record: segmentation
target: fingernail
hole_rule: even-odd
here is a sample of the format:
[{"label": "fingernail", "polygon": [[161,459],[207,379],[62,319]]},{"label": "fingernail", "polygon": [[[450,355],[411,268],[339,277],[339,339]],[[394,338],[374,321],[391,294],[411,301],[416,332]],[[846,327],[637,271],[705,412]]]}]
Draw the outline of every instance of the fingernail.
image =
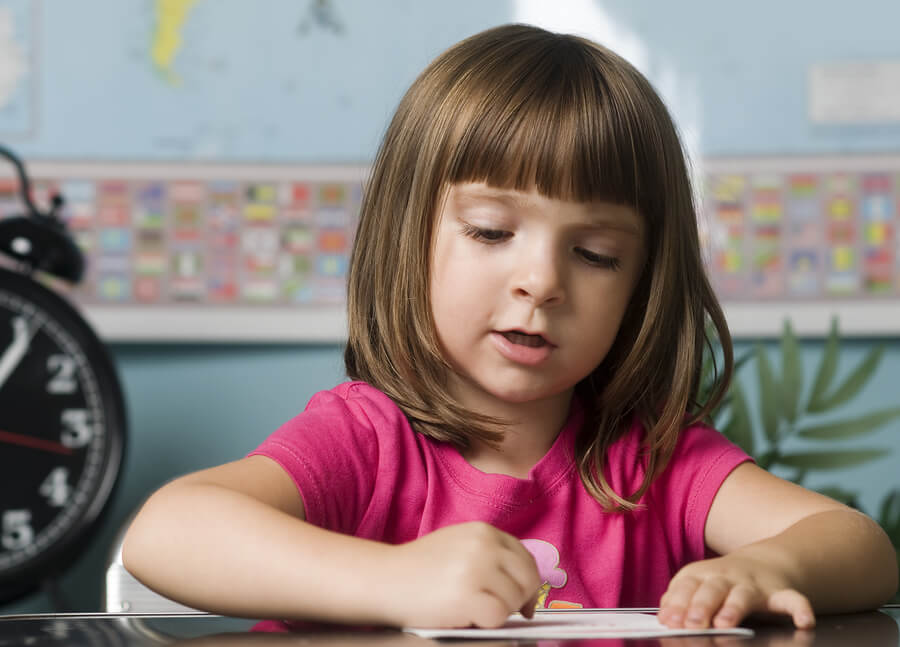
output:
[{"label": "fingernail", "polygon": [[800,614],[797,619],[797,623],[799,627],[804,628],[808,628],[814,625],[814,617],[808,614]]},{"label": "fingernail", "polygon": [[706,621],[702,614],[694,613],[690,613],[687,618],[687,623],[696,627],[705,627]]},{"label": "fingernail", "polygon": [[680,626],[683,621],[683,614],[679,612],[670,612],[666,614],[666,624]]},{"label": "fingernail", "polygon": [[713,624],[718,627],[728,627],[736,625],[736,618],[733,613],[727,612],[729,613],[721,613],[716,616]]}]

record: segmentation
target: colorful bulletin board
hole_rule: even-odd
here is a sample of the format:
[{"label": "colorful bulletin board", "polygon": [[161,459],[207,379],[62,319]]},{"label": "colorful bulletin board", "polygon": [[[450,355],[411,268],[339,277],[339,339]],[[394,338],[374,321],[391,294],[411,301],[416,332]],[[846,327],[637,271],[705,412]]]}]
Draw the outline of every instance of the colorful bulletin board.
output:
[{"label": "colorful bulletin board", "polygon": [[701,227],[712,284],[724,305],[729,324],[736,335],[765,335],[778,333],[785,317],[790,317],[796,329],[806,334],[825,334],[832,316],[838,315],[842,332],[854,334],[900,335],[900,156],[798,157],[708,159],[703,162],[704,185],[702,201]]},{"label": "colorful bulletin board", "polygon": [[[28,163],[36,204],[46,206],[53,191],[65,197],[64,217],[88,260],[86,276],[78,286],[66,290],[105,339],[125,341],[203,340],[208,341],[337,341],[345,338],[345,279],[366,169],[362,166],[237,165],[133,163],[100,164]],[[0,176],[0,217],[23,212],[14,177]]]},{"label": "colorful bulletin board", "polygon": [[[67,199],[64,215],[89,261],[84,282],[66,291],[106,339],[117,341],[289,341],[340,342],[345,336],[345,278],[367,167],[341,166],[127,163],[105,164],[36,162],[28,165],[37,204],[47,205],[51,192],[58,191]],[[900,156],[768,157],[703,160],[700,229],[711,279],[736,337],[778,334],[787,316],[800,334],[823,335],[836,314],[845,334],[900,335]],[[22,211],[14,178],[0,175],[0,217]]]}]

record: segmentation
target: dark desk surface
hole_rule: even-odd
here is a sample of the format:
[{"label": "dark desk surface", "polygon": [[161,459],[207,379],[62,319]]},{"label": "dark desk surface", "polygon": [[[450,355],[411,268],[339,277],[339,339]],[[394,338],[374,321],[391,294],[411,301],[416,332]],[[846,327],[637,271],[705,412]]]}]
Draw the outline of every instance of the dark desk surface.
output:
[{"label": "dark desk surface", "polygon": [[[290,633],[249,633],[253,621],[213,616],[167,616],[88,614],[0,616],[0,647],[59,647],[111,647],[169,645],[186,647],[292,645],[308,647],[362,647],[369,644],[378,647],[434,647],[435,642],[400,632],[383,630],[358,631],[327,629]],[[588,647],[582,643],[593,643],[595,647],[618,645],[625,647],[758,647],[821,646],[898,647],[900,643],[900,606],[867,613],[819,617],[817,629],[810,632],[798,632],[786,625],[750,623],[756,633],[755,637],[713,636],[626,640],[616,639],[598,640],[538,641],[537,647],[554,647],[565,642],[565,647]],[[491,641],[478,643],[492,647],[513,646],[515,641]],[[445,644],[457,647],[465,643],[453,641]],[[536,645],[532,642],[519,645]]]}]

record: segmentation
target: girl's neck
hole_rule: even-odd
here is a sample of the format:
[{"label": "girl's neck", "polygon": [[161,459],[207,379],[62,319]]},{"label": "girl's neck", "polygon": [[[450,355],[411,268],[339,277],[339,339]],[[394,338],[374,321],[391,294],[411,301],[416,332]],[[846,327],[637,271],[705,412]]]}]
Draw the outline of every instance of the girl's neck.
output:
[{"label": "girl's neck", "polygon": [[531,468],[547,454],[567,420],[572,396],[572,389],[549,398],[525,403],[491,402],[489,406],[468,406],[473,410],[508,422],[504,437],[500,445],[493,447],[476,440],[469,449],[463,452],[463,456],[470,465],[483,472],[501,474],[519,478],[527,478]]}]

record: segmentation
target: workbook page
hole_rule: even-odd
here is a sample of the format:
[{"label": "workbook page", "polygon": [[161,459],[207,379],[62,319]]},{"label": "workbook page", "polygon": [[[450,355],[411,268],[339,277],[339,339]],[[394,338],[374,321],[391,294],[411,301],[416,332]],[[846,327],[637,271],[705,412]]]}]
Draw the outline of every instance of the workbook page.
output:
[{"label": "workbook page", "polygon": [[480,629],[476,628],[454,629],[407,628],[403,630],[427,638],[515,639],[607,638],[644,638],[689,635],[754,635],[752,630],[740,627],[727,629],[673,629],[661,624],[654,614],[595,610],[564,611],[566,612],[538,611],[532,620],[518,614],[511,615],[503,626],[495,629]]}]

